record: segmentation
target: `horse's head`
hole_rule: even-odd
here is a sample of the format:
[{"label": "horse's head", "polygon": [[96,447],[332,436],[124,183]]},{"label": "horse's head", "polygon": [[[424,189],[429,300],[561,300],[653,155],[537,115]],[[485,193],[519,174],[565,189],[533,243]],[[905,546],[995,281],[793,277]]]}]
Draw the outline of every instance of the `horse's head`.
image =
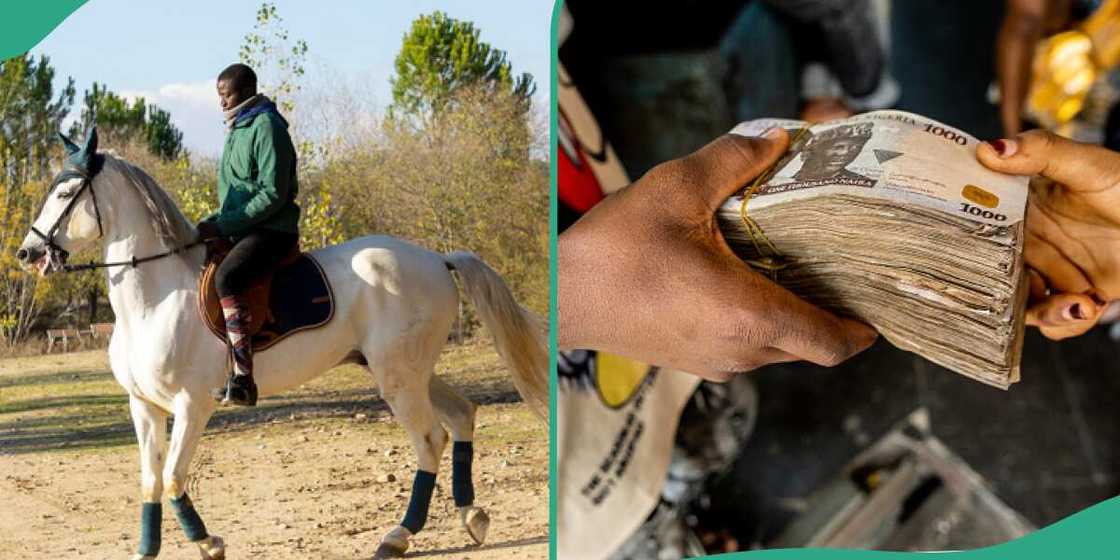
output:
[{"label": "horse's head", "polygon": [[95,128],[90,131],[84,146],[80,147],[60,133],[68,154],[63,170],[53,180],[41,209],[17,252],[17,258],[21,264],[43,275],[59,270],[64,265],[69,254],[82,248],[103,235],[103,227],[94,187],[94,182],[104,162],[104,156],[97,154],[97,134]]}]

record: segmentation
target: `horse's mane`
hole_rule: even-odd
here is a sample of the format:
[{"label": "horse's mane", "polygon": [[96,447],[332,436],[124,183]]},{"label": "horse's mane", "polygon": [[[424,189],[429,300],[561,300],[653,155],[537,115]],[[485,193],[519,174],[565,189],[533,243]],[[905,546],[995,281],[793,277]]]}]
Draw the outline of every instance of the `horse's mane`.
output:
[{"label": "horse's mane", "polygon": [[105,160],[104,169],[117,173],[135,188],[148,211],[151,224],[162,244],[168,248],[178,247],[193,241],[196,235],[194,226],[182,213],[166,191],[160,187],[156,181],[144,171],[124,159],[109,153],[103,153]]}]

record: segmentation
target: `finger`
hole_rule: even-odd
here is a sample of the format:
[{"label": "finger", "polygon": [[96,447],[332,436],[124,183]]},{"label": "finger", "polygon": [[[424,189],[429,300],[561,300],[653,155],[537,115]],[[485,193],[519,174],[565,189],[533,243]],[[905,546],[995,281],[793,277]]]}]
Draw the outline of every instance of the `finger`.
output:
[{"label": "finger", "polygon": [[1042,335],[1051,340],[1058,341],[1083,335],[1095,326],[1095,322],[1091,321],[1086,321],[1065,327],[1039,327],[1039,331]]},{"label": "finger", "polygon": [[1050,328],[1061,327],[1069,327],[1087,323],[1091,326],[1099,316],[1101,310],[1092,297],[1086,294],[1078,294],[1062,293],[1052,295],[1029,307],[1026,314],[1026,324],[1033,326]]},{"label": "finger", "polygon": [[871,346],[877,337],[876,331],[869,326],[856,320],[840,317],[819,308],[789,293],[787,298],[771,298],[779,306],[772,315],[775,317],[777,332],[771,346],[810,362],[827,367],[835,366]]},{"label": "finger", "polygon": [[735,134],[724,135],[681,160],[682,165],[697,179],[691,187],[697,190],[705,204],[714,212],[728,198],[775,163],[788,148],[789,135],[782,128],[772,128],[759,137],[746,137]]},{"label": "finger", "polygon": [[1044,300],[1047,297],[1049,290],[1043,277],[1034,269],[1028,268],[1029,300],[1032,302]]},{"label": "finger", "polygon": [[1072,191],[1089,192],[1105,189],[1115,185],[1120,176],[1120,155],[1102,147],[1076,142],[1043,130],[1031,130],[1010,139],[1003,139],[982,143],[977,149],[976,155],[980,163],[993,170],[1016,175],[1040,175],[1062,183]]},{"label": "finger", "polygon": [[1024,260],[1028,266],[1035,270],[1045,278],[1047,286],[1056,291],[1074,293],[1085,292],[1093,286],[1081,269],[1063,254],[1054,246],[1041,237],[1028,232],[1024,247]]}]

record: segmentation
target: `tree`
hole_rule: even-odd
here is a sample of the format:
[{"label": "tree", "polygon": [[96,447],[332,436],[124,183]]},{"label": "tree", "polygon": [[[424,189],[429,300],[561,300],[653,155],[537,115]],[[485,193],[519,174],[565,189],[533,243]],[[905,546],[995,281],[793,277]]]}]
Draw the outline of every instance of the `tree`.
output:
[{"label": "tree", "polygon": [[294,107],[293,97],[300,88],[298,80],[305,72],[304,67],[308,46],[305,40],[291,40],[289,32],[283,25],[283,19],[277,12],[275,5],[270,2],[264,2],[258,10],[254,27],[244,38],[239,54],[241,62],[253,68],[258,75],[260,90],[267,93],[283,112],[291,112]]},{"label": "tree", "polygon": [[318,144],[303,134],[295,99],[303,87],[299,80],[306,74],[304,66],[308,49],[308,43],[301,39],[292,39],[273,3],[265,1],[258,10],[254,27],[244,38],[240,51],[240,60],[254,69],[258,76],[259,90],[269,95],[292,125],[290,129],[298,156],[300,183],[299,203],[302,211],[300,220],[301,246],[305,249],[313,249],[342,241],[341,226],[332,204],[330,184],[303,180],[315,172],[315,162],[326,158],[327,145]]},{"label": "tree", "polygon": [[109,90],[105,85],[96,82],[84,94],[83,107],[80,119],[73,124],[70,130],[71,137],[80,137],[94,124],[98,125],[99,131],[110,143],[126,143],[135,138],[143,140],[151,153],[167,160],[174,160],[184,153],[182,142],[182,133],[172,123],[168,112],[154,105],[147,104],[144,98],[136,98],[131,102]]},{"label": "tree", "polygon": [[170,113],[154,105],[148,105],[148,116],[144,133],[146,143],[150,152],[169,160],[176,159],[185,152],[182,145],[182,132],[171,123]]},{"label": "tree", "polygon": [[426,118],[442,111],[461,89],[468,86],[482,86],[497,92],[509,92],[523,102],[525,109],[536,88],[531,75],[526,72],[514,78],[511,64],[507,59],[506,53],[480,40],[480,31],[471,22],[454,19],[438,11],[430,15],[422,15],[414,21],[409,32],[403,38],[401,49],[395,60],[396,75],[391,79],[393,100],[390,110],[395,113]]},{"label": "tree", "polygon": [[11,344],[24,337],[40,315],[46,284],[21,269],[13,256],[34,217],[51,176],[51,165],[60,154],[56,134],[74,102],[75,90],[72,79],[57,93],[52,83],[56,72],[45,55],[36,60],[25,55],[0,61],[0,225],[0,277],[0,331],[5,342]]},{"label": "tree", "polygon": [[346,238],[377,232],[405,238],[436,251],[472,250],[497,269],[523,304],[543,314],[548,306],[548,163],[530,158],[533,139],[528,135],[520,99],[512,92],[494,93],[482,86],[460,88],[445,110],[431,118],[424,127],[371,125],[365,140],[340,149],[314,179],[331,186]]}]

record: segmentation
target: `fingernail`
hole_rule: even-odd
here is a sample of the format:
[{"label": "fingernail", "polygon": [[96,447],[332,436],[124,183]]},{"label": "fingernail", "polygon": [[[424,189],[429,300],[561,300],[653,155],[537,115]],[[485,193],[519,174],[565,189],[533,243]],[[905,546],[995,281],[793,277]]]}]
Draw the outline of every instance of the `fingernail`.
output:
[{"label": "fingernail", "polygon": [[780,137],[781,131],[780,127],[771,127],[764,132],[763,136],[770,139],[776,139]]},{"label": "fingernail", "polygon": [[1063,319],[1068,320],[1083,320],[1087,318],[1084,311],[1079,303],[1074,303],[1063,310],[1062,315]]},{"label": "fingernail", "polygon": [[1005,158],[1015,154],[1017,150],[1017,142],[1009,139],[998,139],[994,140],[991,140],[987,142],[997,153],[1000,157]]}]

